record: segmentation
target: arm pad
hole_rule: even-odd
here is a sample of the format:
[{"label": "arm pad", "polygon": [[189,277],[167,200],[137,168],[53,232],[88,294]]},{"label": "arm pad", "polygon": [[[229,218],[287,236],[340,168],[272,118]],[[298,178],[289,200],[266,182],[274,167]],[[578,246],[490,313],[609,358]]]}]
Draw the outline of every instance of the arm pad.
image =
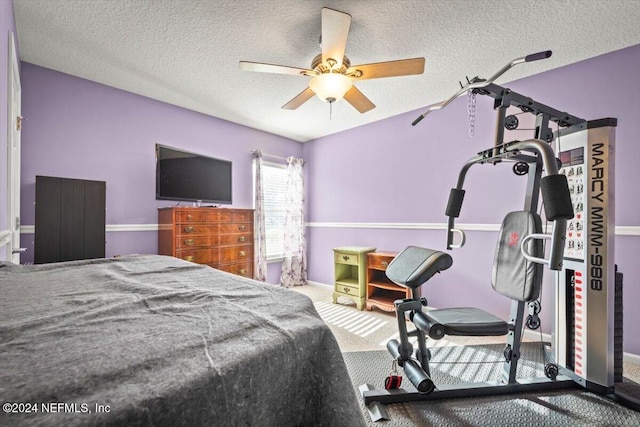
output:
[{"label": "arm pad", "polygon": [[565,175],[557,174],[559,175],[550,175],[546,176],[541,179],[541,188],[545,211],[546,218],[551,221],[562,218],[566,219],[570,219],[574,217],[573,208],[569,191],[567,179]]},{"label": "arm pad", "polygon": [[465,193],[465,190],[461,189],[452,188],[450,194],[450,195],[446,209],[445,214],[450,217],[459,217]]}]

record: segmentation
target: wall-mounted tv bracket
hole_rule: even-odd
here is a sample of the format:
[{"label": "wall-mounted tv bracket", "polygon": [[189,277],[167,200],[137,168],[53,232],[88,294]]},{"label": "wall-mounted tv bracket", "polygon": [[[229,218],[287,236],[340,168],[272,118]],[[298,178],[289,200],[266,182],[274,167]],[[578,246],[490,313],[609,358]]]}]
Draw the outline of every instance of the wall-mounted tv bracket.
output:
[{"label": "wall-mounted tv bracket", "polygon": [[560,127],[567,127],[583,123],[584,119],[560,111],[506,88],[492,83],[498,78],[517,64],[545,59],[552,55],[552,51],[545,51],[514,59],[487,80],[476,77],[469,80],[452,96],[446,100],[429,106],[426,111],[412,122],[413,127],[417,124],[432,111],[442,109],[458,97],[470,91],[475,94],[487,95],[494,98],[494,109],[498,110],[494,147],[504,145],[504,127],[512,128],[514,125],[512,116],[506,116],[507,109],[511,106],[519,108],[524,112],[534,114],[536,118],[535,133],[533,137],[550,143],[554,138],[554,132],[548,127],[550,122],[555,122]]}]

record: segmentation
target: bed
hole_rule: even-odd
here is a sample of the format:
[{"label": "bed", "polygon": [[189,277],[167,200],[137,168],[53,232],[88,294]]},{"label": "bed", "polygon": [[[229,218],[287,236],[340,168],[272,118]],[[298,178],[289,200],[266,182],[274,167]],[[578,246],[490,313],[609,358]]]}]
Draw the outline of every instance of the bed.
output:
[{"label": "bed", "polygon": [[0,262],[0,393],[3,406],[0,425],[124,425],[333,426],[365,425],[344,361],[333,334],[318,315],[311,301],[301,294],[170,257],[148,255],[27,266]]}]

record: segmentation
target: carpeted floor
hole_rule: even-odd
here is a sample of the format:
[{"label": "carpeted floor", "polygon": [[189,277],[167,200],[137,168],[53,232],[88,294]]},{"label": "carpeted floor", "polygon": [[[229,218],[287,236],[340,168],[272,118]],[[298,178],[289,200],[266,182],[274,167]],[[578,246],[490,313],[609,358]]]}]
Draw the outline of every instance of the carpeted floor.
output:
[{"label": "carpeted floor", "polygon": [[[308,285],[294,289],[312,298],[321,316],[333,331],[342,350],[357,395],[366,420],[372,426],[451,426],[528,425],[617,426],[640,425],[640,412],[635,412],[621,406],[607,398],[579,389],[476,398],[467,398],[385,405],[392,420],[372,423],[358,390],[361,384],[368,383],[377,388],[383,388],[384,379],[391,369],[391,357],[386,350],[386,341],[398,337],[394,314],[377,311],[358,311],[348,299],[341,304],[332,304],[331,288]],[[495,380],[502,370],[503,337],[447,337],[438,341],[429,340],[428,345],[432,352],[432,375],[436,385]],[[524,341],[518,372],[518,378],[543,377],[543,347],[539,339]],[[624,361],[625,382],[616,386],[637,399],[640,394],[640,365]],[[408,390],[414,387],[405,379],[402,386]]]}]

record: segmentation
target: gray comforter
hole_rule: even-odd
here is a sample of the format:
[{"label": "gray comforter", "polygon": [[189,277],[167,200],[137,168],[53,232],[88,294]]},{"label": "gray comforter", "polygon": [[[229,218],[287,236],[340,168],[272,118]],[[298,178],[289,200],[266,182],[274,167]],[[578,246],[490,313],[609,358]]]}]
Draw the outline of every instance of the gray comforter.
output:
[{"label": "gray comforter", "polygon": [[4,404],[0,419],[1,425],[116,425],[301,426],[305,425],[358,426],[364,423],[343,359],[332,333],[319,317],[311,301],[299,293],[235,276],[210,268],[163,256],[133,256],[119,258],[30,266],[0,264],[0,400]]}]

